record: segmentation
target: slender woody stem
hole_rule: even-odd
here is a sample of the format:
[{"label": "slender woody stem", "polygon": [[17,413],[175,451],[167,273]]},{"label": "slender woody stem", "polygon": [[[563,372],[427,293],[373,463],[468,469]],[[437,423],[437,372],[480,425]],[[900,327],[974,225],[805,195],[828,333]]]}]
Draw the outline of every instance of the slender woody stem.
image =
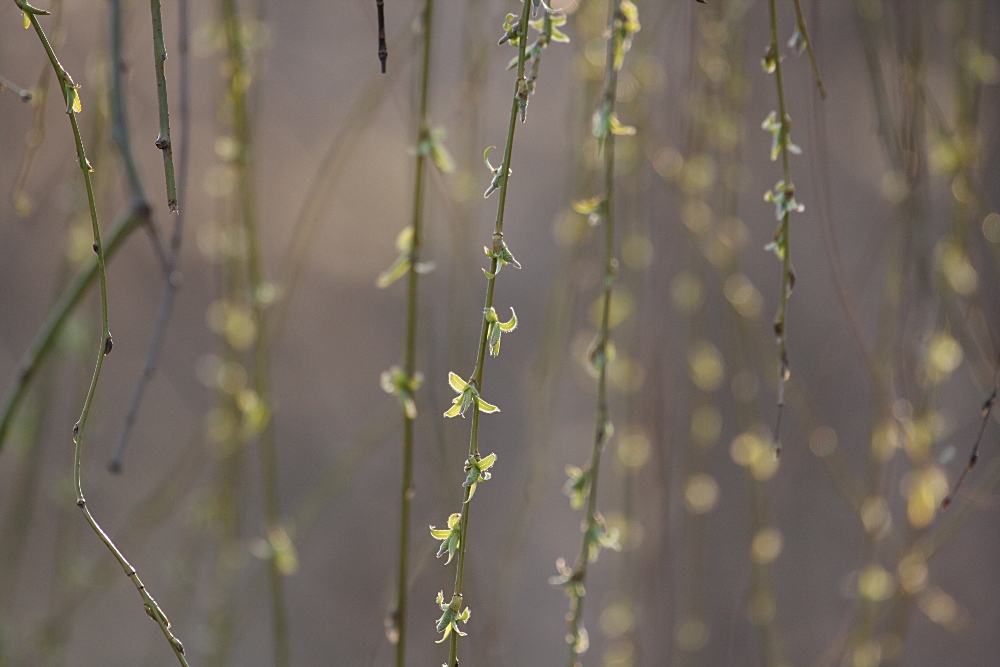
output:
[{"label": "slender woody stem", "polygon": [[[411,415],[404,406],[403,411],[403,441],[400,501],[400,523],[395,624],[397,633],[396,646],[396,667],[405,665],[405,651],[408,592],[408,568],[411,502],[413,495],[413,458],[415,414]],[[412,234],[407,289],[407,310],[404,371],[408,383],[413,388],[416,374],[416,348],[418,304],[418,266],[423,237],[423,206],[426,153],[418,148],[415,158],[415,174],[411,228]],[[417,145],[422,145],[429,137],[428,115],[429,87],[434,1],[425,0],[422,16],[423,34]],[[384,31],[380,26],[380,42],[384,49]],[[384,51],[380,50],[384,71]],[[379,1],[380,18],[382,3]]]},{"label": "slender woody stem", "polygon": [[171,632],[169,620],[138,577],[137,572],[92,516],[83,494],[81,468],[83,433],[96,390],[104,359],[112,350],[112,340],[109,328],[105,261],[91,176],[92,168],[87,159],[76,115],[79,109],[76,85],[58,60],[33,11],[29,11],[23,2],[18,2],[19,6],[27,15],[47,54],[63,90],[75,142],[79,165],[83,173],[90,212],[101,292],[102,333],[98,355],[94,371],[79,418],[73,428],[74,454],[74,483],[77,499],[77,503],[90,527],[112,553],[140,594],[146,612],[160,627],[181,665],[187,667],[183,645]]},{"label": "slender woody stem", "polygon": [[167,58],[167,54],[164,42],[160,0],[150,0],[153,36],[155,69],[156,73],[159,123],[159,133],[154,145],[162,151],[163,156],[168,207],[171,212],[178,213],[177,192],[175,178],[170,131],[167,89],[164,67]]},{"label": "slender woody stem", "polygon": [[[180,284],[180,275],[177,269],[179,263],[184,221],[183,208],[178,204],[177,215],[174,220],[169,249],[164,268],[164,283],[152,336],[143,369],[137,381],[109,469],[115,473],[121,471],[127,445],[147,388],[157,367],[175,297]],[[179,170],[180,193],[178,197],[179,204],[184,194],[189,158],[188,148],[190,133],[189,94],[190,90],[188,34],[188,15],[187,0],[179,0],[180,104],[181,124]],[[127,137],[127,131],[122,133]]]},{"label": "slender woody stem", "polygon": [[796,14],[797,27],[805,40],[806,47],[815,83],[822,99],[826,99],[826,91],[821,78],[811,39],[809,37],[807,30],[803,13],[800,4],[800,0],[793,0]]},{"label": "slender woody stem", "polygon": [[[781,451],[780,429],[783,413],[785,384],[789,374],[789,363],[787,351],[786,321],[787,301],[794,282],[794,278],[790,255],[789,230],[789,212],[786,208],[781,218],[779,235],[779,246],[782,262],[782,274],[779,309],[774,322],[774,329],[779,349],[779,362],[777,412],[775,435],[777,456]],[[769,0],[770,22],[771,31],[770,50],[774,58],[779,120],[784,138],[788,137],[790,121],[786,111],[782,79],[782,74],[776,13],[775,0]],[[788,190],[792,188],[789,165],[788,140],[779,141],[782,163],[784,187]]]},{"label": "slender woody stem", "polygon": [[[517,63],[517,77],[512,100],[503,162],[499,169],[501,181],[493,238],[494,252],[491,261],[491,267],[487,276],[488,282],[476,364],[470,383],[478,390],[482,390],[484,364],[487,347],[489,323],[485,313],[493,307],[496,276],[499,264],[496,249],[503,240],[504,217],[516,123],[519,111],[519,96],[525,88],[525,59],[529,18],[532,0],[523,0],[518,30],[519,39]],[[454,590],[452,600],[463,598],[465,566],[467,549],[471,486],[465,488],[460,524],[460,541]],[[469,460],[477,460],[479,456],[478,435],[480,412],[478,404],[474,403],[472,407],[472,419],[469,449]],[[458,632],[452,632],[447,667],[458,667]]]},{"label": "slender woody stem", "polygon": [[[617,261],[614,255],[615,230],[614,225],[614,180],[615,146],[614,134],[609,131],[603,139],[604,175],[603,215],[605,228],[605,253],[601,321],[595,353],[600,360],[596,414],[595,440],[588,472],[590,483],[586,509],[587,513],[583,539],[573,576],[574,585],[569,588],[571,599],[568,621],[568,636],[571,640],[567,664],[571,667],[577,666],[581,655],[579,637],[582,626],[584,587],[589,557],[599,517],[597,509],[598,482],[602,451],[609,435],[607,380],[610,311],[613,285],[617,274]],[[621,0],[611,0],[609,5],[607,61],[601,113],[613,114],[617,95],[618,72],[615,66],[616,56],[616,30],[623,19],[620,8]]]}]

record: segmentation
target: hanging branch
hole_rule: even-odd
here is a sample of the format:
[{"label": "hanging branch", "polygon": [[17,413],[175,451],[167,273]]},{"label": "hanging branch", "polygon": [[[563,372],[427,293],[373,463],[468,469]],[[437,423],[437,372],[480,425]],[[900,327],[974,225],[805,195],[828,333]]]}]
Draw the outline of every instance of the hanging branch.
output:
[{"label": "hanging branch", "polygon": [[93,169],[86,157],[85,151],[76,115],[83,111],[78,91],[79,87],[60,63],[38,21],[38,15],[48,15],[46,11],[33,7],[24,0],[14,0],[24,14],[25,27],[33,27],[46,52],[61,88],[74,137],[79,165],[83,173],[87,194],[94,240],[93,248],[97,256],[97,273],[100,280],[101,293],[102,335],[94,371],[79,418],[73,428],[74,456],[74,485],[76,492],[76,503],[93,531],[111,552],[141,596],[146,613],[159,625],[181,665],[187,667],[183,644],[171,633],[169,620],[139,578],[135,569],[96,521],[87,506],[82,487],[82,476],[81,467],[83,435],[105,358],[112,350],[113,345],[109,327],[105,262],[91,174]]},{"label": "hanging branch", "polygon": [[[448,553],[448,563],[457,554],[456,577],[452,597],[446,603],[443,591],[437,595],[437,604],[442,613],[435,626],[442,636],[438,643],[451,639],[447,667],[458,667],[458,637],[467,634],[460,630],[459,622],[468,623],[470,610],[464,603],[463,593],[471,500],[478,484],[491,478],[490,469],[496,461],[496,454],[481,455],[479,449],[479,422],[481,414],[499,412],[498,408],[482,399],[483,375],[487,349],[492,357],[499,354],[502,334],[512,332],[518,324],[515,314],[507,322],[501,321],[494,307],[494,294],[497,275],[505,264],[521,267],[503,240],[504,217],[511,166],[514,137],[518,117],[524,122],[530,94],[532,89],[525,74],[527,62],[539,59],[544,48],[557,32],[553,26],[566,21],[563,14],[536,0],[523,0],[520,15],[508,14],[504,23],[504,33],[498,44],[508,43],[518,48],[518,54],[511,64],[517,75],[511,107],[502,164],[495,168],[488,161],[489,147],[484,154],[484,161],[494,177],[483,196],[499,191],[499,199],[491,246],[483,248],[490,259],[490,270],[483,270],[488,280],[476,364],[468,382],[454,373],[449,373],[449,385],[457,393],[444,416],[451,418],[464,414],[471,409],[472,419],[468,457],[464,463],[465,480],[461,512],[451,514],[444,529],[431,528],[432,537],[441,541],[438,556]],[[530,24],[544,36],[529,47],[527,41],[530,11],[533,5],[542,5],[544,16]],[[559,33],[560,41],[566,41],[566,37]]]},{"label": "hanging branch", "polygon": [[396,603],[386,620],[387,636],[395,645],[397,667],[404,666],[408,603],[410,514],[413,493],[413,464],[414,428],[417,415],[414,393],[422,385],[423,375],[416,370],[416,349],[419,275],[433,266],[421,263],[420,256],[423,240],[423,202],[426,158],[430,157],[439,170],[446,173],[454,172],[454,163],[442,143],[443,130],[430,131],[428,120],[428,108],[434,0],[425,0],[422,16],[423,36],[417,138],[415,153],[415,175],[411,224],[400,234],[397,244],[400,256],[389,270],[379,276],[377,286],[383,289],[407,274],[407,314],[405,324],[404,369],[395,366],[381,375],[381,385],[386,392],[397,396],[402,409],[403,423],[402,466],[400,497],[400,516]]},{"label": "hanging branch", "polygon": [[178,205],[170,131],[167,89],[164,67],[167,56],[164,42],[160,0],[150,0],[151,9],[158,105],[159,133],[155,142],[156,147],[161,150],[163,156],[168,208],[173,213],[178,213]]},{"label": "hanging branch", "polygon": [[571,570],[562,558],[556,561],[560,574],[550,579],[551,584],[563,587],[570,598],[570,609],[567,615],[569,654],[567,664],[572,667],[580,664],[580,659],[589,646],[589,638],[583,624],[583,605],[588,564],[596,560],[602,547],[618,549],[617,531],[608,529],[597,507],[598,480],[602,453],[613,432],[608,403],[608,365],[613,354],[609,331],[612,291],[618,273],[618,262],[615,256],[614,179],[615,157],[615,135],[634,135],[635,128],[620,125],[615,111],[618,77],[633,36],[640,29],[637,7],[629,0],[612,0],[609,4],[608,41],[604,88],[600,105],[594,115],[593,133],[604,158],[604,191],[602,195],[573,205],[576,211],[590,215],[591,221],[605,224],[603,289],[600,328],[589,355],[591,366],[598,376],[595,438],[589,465],[584,471],[572,466],[566,468],[570,475],[566,488],[575,509],[582,507],[586,498],[586,516],[583,523],[583,539],[575,567]]},{"label": "hanging branch", "polygon": [[804,206],[795,200],[795,189],[790,176],[789,153],[801,154],[801,149],[790,141],[790,130],[791,120],[786,111],[778,36],[775,0],[769,0],[771,36],[769,46],[762,62],[765,72],[775,74],[778,104],[777,114],[772,111],[762,124],[762,128],[773,135],[771,154],[772,161],[781,155],[783,178],[764,197],[766,201],[774,203],[779,224],[772,243],[768,244],[767,249],[772,250],[782,263],[782,276],[778,312],[774,321],[774,331],[779,349],[779,363],[776,425],[775,429],[776,455],[781,455],[781,437],[780,432],[783,413],[785,384],[790,374],[786,329],[787,300],[794,286],[795,278],[790,256],[789,231],[789,216],[791,212],[803,212]]},{"label": "hanging branch", "polygon": [[181,277],[178,271],[184,224],[184,210],[180,204],[184,195],[189,161],[190,113],[190,92],[189,25],[187,0],[178,0],[179,21],[180,101],[180,116],[181,122],[179,172],[178,180],[180,184],[177,209],[164,268],[164,283],[152,335],[143,369],[136,383],[109,468],[112,473],[120,473],[123,467],[125,451],[148,385],[156,371],[176,293],[180,285]]}]

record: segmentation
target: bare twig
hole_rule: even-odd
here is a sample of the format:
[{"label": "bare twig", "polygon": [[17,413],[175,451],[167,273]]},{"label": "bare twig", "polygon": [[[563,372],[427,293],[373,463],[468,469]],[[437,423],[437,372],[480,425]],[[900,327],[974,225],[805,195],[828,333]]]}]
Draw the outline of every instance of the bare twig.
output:
[{"label": "bare twig", "polygon": [[185,192],[189,160],[190,114],[190,77],[188,0],[178,0],[179,22],[180,98],[180,112],[181,126],[178,167],[177,210],[170,241],[169,255],[166,260],[164,282],[152,336],[142,372],[137,381],[109,469],[114,473],[121,472],[126,448],[148,385],[155,373],[165,337],[166,330],[181,277],[178,271],[185,215],[182,204],[186,196]]}]

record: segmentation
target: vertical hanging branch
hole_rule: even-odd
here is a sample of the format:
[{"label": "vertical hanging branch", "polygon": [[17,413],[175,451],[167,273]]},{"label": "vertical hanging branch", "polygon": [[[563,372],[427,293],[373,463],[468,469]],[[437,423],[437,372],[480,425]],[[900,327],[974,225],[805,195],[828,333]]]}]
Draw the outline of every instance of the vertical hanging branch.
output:
[{"label": "vertical hanging branch", "polygon": [[[180,191],[177,209],[164,268],[164,283],[151,339],[143,369],[136,383],[109,468],[112,473],[120,473],[123,467],[125,451],[148,385],[156,371],[175,297],[180,284],[180,274],[178,270],[184,223],[184,215],[180,205],[186,183],[187,167],[189,163],[189,153],[188,148],[190,133],[189,99],[190,95],[188,19],[187,0],[178,0],[178,8],[180,68],[180,108],[181,128],[179,145],[180,153],[178,164]],[[127,142],[127,131],[123,125],[122,134]]]},{"label": "vertical hanging branch", "polygon": [[157,86],[159,125],[159,134],[154,145],[162,151],[163,156],[168,206],[169,210],[174,213],[178,213],[178,204],[171,141],[167,89],[164,67],[167,58],[167,54],[164,42],[160,0],[150,0],[151,9],[154,49],[154,56]]},{"label": "vertical hanging branch", "polygon": [[74,456],[74,485],[76,492],[76,502],[91,529],[112,553],[141,596],[146,613],[159,625],[181,665],[187,666],[182,643],[171,633],[169,620],[139,578],[135,569],[96,521],[89,510],[83,493],[81,467],[83,435],[105,357],[112,351],[112,340],[109,327],[104,249],[102,243],[91,174],[94,170],[87,159],[77,119],[82,107],[77,85],[59,61],[36,17],[49,13],[29,5],[25,0],[16,0],[16,4],[22,10],[25,28],[33,28],[46,52],[61,88],[74,137],[79,166],[83,172],[91,218],[94,242],[93,248],[97,256],[97,268],[101,289],[102,334],[94,371],[79,418],[73,428]]},{"label": "vertical hanging branch", "polygon": [[634,128],[621,125],[615,112],[618,76],[634,35],[640,29],[637,7],[629,0],[611,0],[609,5],[607,57],[604,88],[600,105],[594,115],[593,133],[598,143],[598,151],[603,152],[604,190],[601,195],[573,205],[576,210],[590,215],[592,221],[603,221],[605,226],[603,288],[600,328],[589,355],[590,362],[598,377],[595,438],[589,465],[584,471],[571,466],[567,470],[570,476],[566,488],[574,508],[578,509],[586,503],[582,545],[574,568],[570,569],[562,558],[556,562],[560,575],[551,578],[550,583],[563,587],[570,599],[570,609],[567,615],[568,631],[566,637],[569,647],[568,666],[575,667],[589,646],[589,638],[583,624],[583,605],[588,564],[596,560],[602,547],[618,549],[617,530],[608,530],[597,506],[598,479],[602,453],[613,432],[608,406],[607,368],[613,354],[609,334],[609,323],[613,285],[617,277],[618,264],[615,253],[614,195],[615,135],[634,135]]},{"label": "vertical hanging branch", "polygon": [[400,256],[389,270],[380,275],[376,285],[381,288],[387,287],[403,275],[407,275],[407,299],[403,369],[395,366],[382,374],[381,385],[386,392],[398,396],[403,416],[402,468],[400,498],[400,517],[396,605],[386,620],[387,637],[395,644],[397,667],[405,665],[405,647],[407,620],[409,536],[410,511],[413,494],[413,465],[414,425],[417,415],[414,394],[422,383],[423,377],[416,369],[416,355],[418,280],[420,274],[430,269],[432,265],[420,262],[423,234],[423,203],[426,160],[428,156],[443,173],[454,171],[453,161],[441,142],[444,135],[443,130],[430,131],[428,120],[429,84],[434,0],[425,0],[422,16],[423,38],[420,78],[413,202],[411,224],[401,232],[397,241]]},{"label": "vertical hanging branch", "polygon": [[[772,242],[765,248],[773,251],[782,263],[782,277],[778,311],[774,321],[774,330],[779,350],[779,365],[776,426],[775,430],[776,456],[781,454],[781,424],[783,413],[785,384],[790,374],[786,329],[787,302],[794,286],[795,278],[790,255],[789,232],[789,216],[791,212],[803,212],[804,206],[795,200],[795,189],[790,176],[789,153],[801,154],[801,149],[790,141],[790,130],[791,120],[786,111],[779,46],[775,0],[769,0],[770,24],[770,43],[762,62],[765,72],[775,74],[778,105],[777,113],[772,111],[762,124],[762,128],[773,135],[771,154],[772,162],[781,156],[783,178],[763,196],[766,201],[774,203],[779,224]],[[799,13],[800,20],[789,44],[799,52],[809,43]],[[819,79],[814,62],[814,71],[819,84]],[[809,51],[812,58],[811,46]]]},{"label": "vertical hanging branch", "polygon": [[376,0],[378,20],[378,56],[380,61],[382,74],[386,72],[386,65],[388,53],[385,31],[384,4],[384,0]]},{"label": "vertical hanging branch", "polygon": [[228,92],[232,115],[235,146],[232,164],[237,176],[240,217],[246,242],[246,273],[249,303],[254,326],[253,349],[253,390],[244,401],[258,417],[256,433],[259,437],[261,478],[266,536],[266,542],[269,548],[268,577],[271,599],[274,666],[285,667],[290,664],[290,647],[287,612],[285,607],[283,577],[297,569],[297,560],[292,543],[281,523],[279,507],[277,453],[273,420],[271,416],[270,378],[270,349],[267,322],[267,307],[272,301],[273,287],[264,281],[258,236],[258,224],[251,141],[252,137],[247,97],[251,76],[247,68],[241,25],[234,0],[221,0],[222,18],[227,48],[229,86]]},{"label": "vertical hanging branch", "polygon": [[[464,464],[465,479],[461,512],[451,514],[444,529],[431,528],[431,536],[441,541],[438,556],[448,553],[448,563],[457,554],[456,576],[452,597],[445,602],[443,590],[437,597],[437,604],[442,613],[435,626],[442,636],[438,643],[451,639],[447,667],[458,667],[458,637],[467,634],[460,630],[459,622],[468,623],[470,610],[464,603],[463,595],[470,507],[477,485],[491,478],[490,469],[496,461],[496,454],[481,455],[479,449],[479,422],[481,414],[499,412],[498,408],[480,398],[487,349],[492,357],[499,354],[502,334],[512,332],[518,324],[513,309],[510,321],[501,321],[494,307],[496,277],[505,264],[521,268],[504,241],[504,218],[517,118],[524,122],[532,87],[525,76],[526,62],[538,60],[549,41],[567,41],[554,27],[565,21],[565,16],[539,0],[523,0],[520,15],[508,14],[499,44],[509,43],[519,50],[511,65],[517,75],[511,105],[505,149],[501,165],[495,169],[488,160],[489,148],[484,152],[484,161],[494,177],[483,196],[499,191],[499,199],[491,246],[483,248],[490,259],[490,270],[483,269],[488,281],[475,368],[467,381],[454,373],[449,373],[449,385],[457,393],[444,416],[451,418],[464,414],[471,408],[472,418],[468,456]],[[529,47],[527,41],[530,11],[533,5],[541,7],[545,15],[529,24],[544,36]]]}]

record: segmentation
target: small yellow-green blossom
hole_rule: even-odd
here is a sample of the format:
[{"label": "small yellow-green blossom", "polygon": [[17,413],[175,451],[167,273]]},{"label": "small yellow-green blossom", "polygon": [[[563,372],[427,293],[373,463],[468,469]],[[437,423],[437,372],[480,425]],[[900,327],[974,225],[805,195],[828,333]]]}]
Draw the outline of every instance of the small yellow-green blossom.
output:
[{"label": "small yellow-green blossom", "polygon": [[412,151],[416,154],[430,156],[436,168],[443,173],[449,174],[455,172],[455,163],[453,158],[444,144],[444,139],[447,133],[443,127],[438,127],[424,135],[423,139],[419,142],[417,147]]},{"label": "small yellow-green blossom", "polygon": [[502,333],[509,333],[516,329],[518,323],[516,314],[511,306],[512,318],[506,322],[500,322],[494,309],[491,307],[485,310],[485,316],[488,323],[489,323],[488,334],[489,347],[491,356],[499,356],[501,337]]},{"label": "small yellow-green blossom", "polygon": [[467,606],[464,610],[460,610],[462,600],[461,596],[454,596],[449,604],[444,603],[443,591],[439,591],[436,601],[439,607],[443,612],[442,616],[438,619],[436,627],[438,631],[444,634],[436,643],[443,643],[453,631],[460,636],[466,636],[466,634],[459,629],[458,620],[466,624],[470,618],[471,612]]},{"label": "small yellow-green blossom", "polygon": [[496,460],[496,454],[492,453],[477,460],[471,459],[466,463],[467,478],[462,487],[469,487],[469,493],[466,502],[471,500],[475,492],[478,483],[491,480],[491,474],[489,470],[494,464]]},{"label": "small yellow-green blossom", "polygon": [[467,409],[475,402],[480,412],[487,413],[499,412],[499,408],[487,402],[480,398],[477,390],[474,385],[466,382],[453,372],[449,372],[449,384],[459,395],[454,398],[452,407],[445,412],[444,416],[449,418],[461,415],[463,416]]},{"label": "small yellow-green blossom", "polygon": [[615,70],[621,70],[625,56],[631,48],[632,38],[641,28],[638,18],[638,8],[629,0],[622,0],[619,6],[619,13],[615,18],[615,31],[614,66]]},{"label": "small yellow-green blossom", "polygon": [[588,548],[588,561],[595,562],[599,555],[601,548],[609,548],[619,552],[622,549],[619,541],[619,532],[617,528],[608,529],[605,521],[603,517],[600,513],[595,512],[592,524],[588,532],[587,540]]},{"label": "small yellow-green blossom", "polygon": [[[409,271],[412,263],[413,245],[413,227],[407,226],[398,235],[395,244],[399,255],[392,265],[378,276],[376,283],[377,287],[384,289],[395,282]],[[431,262],[418,262],[415,269],[418,274],[428,273],[434,269],[435,265]]]},{"label": "small yellow-green blossom", "polygon": [[447,521],[448,529],[437,529],[432,525],[430,531],[433,538],[441,541],[436,557],[440,557],[445,553],[449,554],[446,564],[450,562],[461,544],[461,533],[460,529],[461,513],[455,513],[450,515]]},{"label": "small yellow-green blossom", "polygon": [[517,261],[509,250],[502,238],[495,238],[494,243],[494,249],[491,251],[488,247],[484,246],[484,251],[486,255],[492,259],[498,259],[496,273],[491,273],[485,269],[483,269],[485,275],[489,278],[495,278],[505,264],[512,264],[516,269],[521,269],[521,264]]},{"label": "small yellow-green blossom", "polygon": [[572,465],[567,465],[565,469],[568,477],[568,479],[564,487],[564,492],[570,499],[572,508],[577,510],[582,508],[586,497],[589,493],[591,482],[591,473],[590,469],[584,470]]},{"label": "small yellow-green blossom", "polygon": [[790,141],[790,120],[786,114],[785,122],[778,121],[776,112],[772,110],[762,123],[760,128],[772,134],[773,138],[770,156],[772,161],[777,159],[783,145],[790,153],[797,154],[801,154],[801,148]]},{"label": "small yellow-green blossom", "polygon": [[804,205],[797,202],[794,196],[794,185],[790,183],[786,184],[783,179],[775,185],[774,189],[765,193],[764,200],[775,204],[776,208],[776,219],[780,221],[787,214],[791,212],[802,212],[804,209]]},{"label": "small yellow-green blossom", "polygon": [[412,420],[417,418],[417,409],[413,396],[423,383],[423,374],[418,372],[410,379],[402,369],[394,365],[388,370],[382,373],[380,380],[381,388],[387,393],[396,395],[402,407],[407,418]]},{"label": "small yellow-green blossom", "polygon": [[564,558],[560,557],[556,562],[557,571],[560,574],[549,577],[548,581],[550,585],[561,587],[572,597],[583,597],[585,594],[585,589],[582,580],[582,571],[575,571],[568,566]]}]

